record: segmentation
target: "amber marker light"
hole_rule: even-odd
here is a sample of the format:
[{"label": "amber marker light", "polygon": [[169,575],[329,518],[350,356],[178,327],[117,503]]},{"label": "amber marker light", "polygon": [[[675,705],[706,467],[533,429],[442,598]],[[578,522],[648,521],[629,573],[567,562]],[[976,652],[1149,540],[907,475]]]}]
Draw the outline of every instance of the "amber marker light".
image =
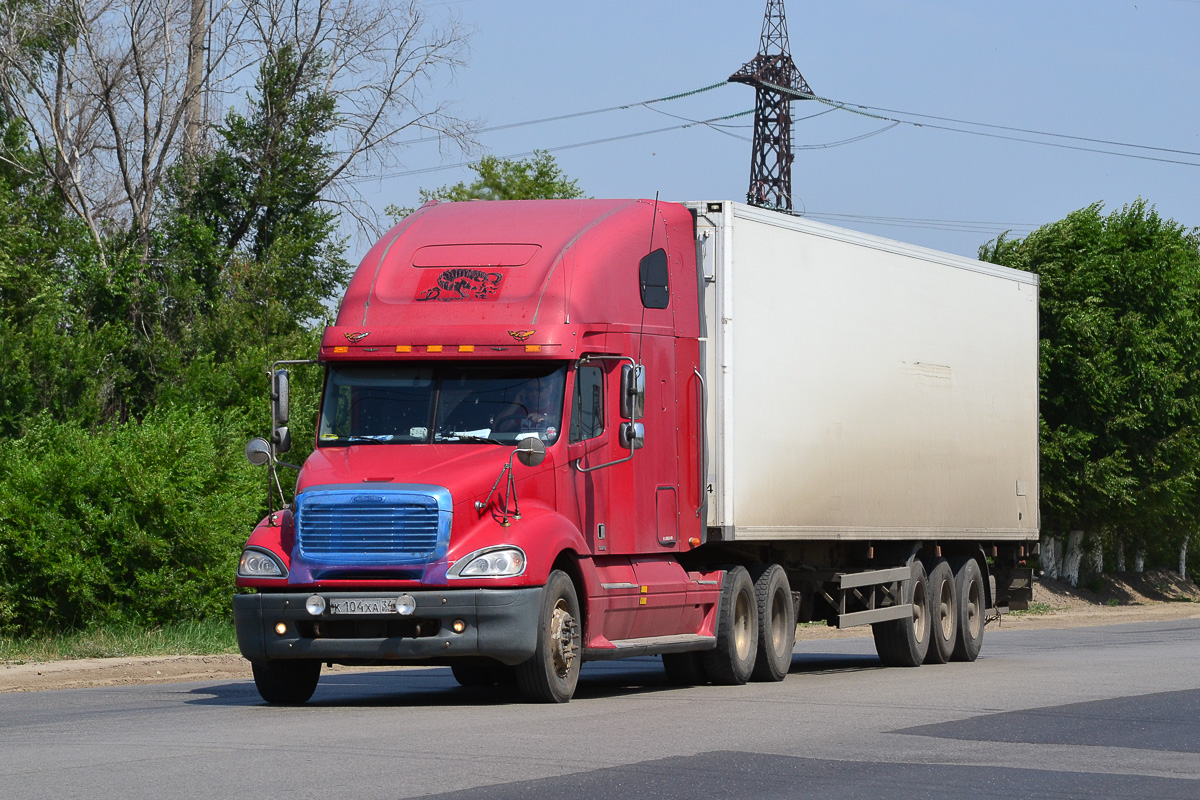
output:
[{"label": "amber marker light", "polygon": [[541,345],[535,344],[526,344],[525,347],[525,352],[530,353],[534,353],[541,352]]},{"label": "amber marker light", "polygon": [[427,352],[432,353],[440,353],[443,349],[443,345],[427,345]]},{"label": "amber marker light", "polygon": [[473,345],[458,345],[458,352],[463,353],[472,353],[475,349]]},{"label": "amber marker light", "polygon": [[400,353],[412,353],[412,345],[397,345],[395,352]]},{"label": "amber marker light", "polygon": [[466,623],[462,620],[455,620],[452,624],[452,630],[456,633],[462,634],[466,627]]},{"label": "amber marker light", "polygon": [[348,353],[348,346],[336,346],[332,349],[334,353]]},{"label": "amber marker light", "polygon": [[285,635],[287,631],[287,627],[286,623],[282,622],[277,622],[274,629],[277,634],[281,636]]}]

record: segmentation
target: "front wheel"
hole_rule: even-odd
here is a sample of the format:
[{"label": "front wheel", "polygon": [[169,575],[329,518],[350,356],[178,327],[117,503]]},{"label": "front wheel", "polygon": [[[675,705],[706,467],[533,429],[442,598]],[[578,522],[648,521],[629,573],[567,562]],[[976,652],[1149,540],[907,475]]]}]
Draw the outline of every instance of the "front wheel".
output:
[{"label": "front wheel", "polygon": [[310,699],[318,683],[321,669],[321,662],[313,660],[269,660],[251,663],[255,685],[261,697],[270,704],[297,705],[305,703]]},{"label": "front wheel", "polygon": [[548,703],[564,703],[570,700],[577,686],[581,664],[580,648],[582,637],[580,608],[574,584],[565,573],[555,570],[550,575],[543,592],[536,649],[532,657],[515,668],[518,689],[527,700]]}]

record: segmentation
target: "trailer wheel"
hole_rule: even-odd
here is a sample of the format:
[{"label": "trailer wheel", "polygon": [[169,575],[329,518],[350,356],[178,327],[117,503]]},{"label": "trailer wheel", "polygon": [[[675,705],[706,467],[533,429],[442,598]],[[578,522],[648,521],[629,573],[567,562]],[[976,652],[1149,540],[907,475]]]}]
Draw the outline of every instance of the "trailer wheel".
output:
[{"label": "trailer wheel", "polygon": [[981,649],[984,632],[985,610],[985,601],[982,574],[977,561],[972,558],[967,558],[955,564],[954,574],[955,592],[957,601],[958,637],[950,659],[957,661],[975,661]]},{"label": "trailer wheel", "polygon": [[543,591],[537,644],[533,657],[515,667],[518,689],[527,700],[547,703],[566,703],[571,699],[577,686],[581,663],[581,613],[576,591],[571,579],[563,572],[556,570],[551,573]]},{"label": "trailer wheel", "polygon": [[920,561],[914,558],[911,562],[910,569],[911,578],[902,597],[902,602],[912,604],[912,617],[872,624],[873,635],[878,655],[885,666],[914,667],[923,664],[930,642],[928,583],[925,569]]},{"label": "trailer wheel", "polygon": [[929,573],[928,580],[930,600],[930,618],[931,640],[924,663],[946,664],[953,653],[957,641],[958,627],[958,604],[953,571],[946,559],[938,559]]},{"label": "trailer wheel", "polygon": [[752,676],[753,681],[781,681],[790,671],[796,630],[795,609],[792,600],[790,586],[785,572],[778,564],[756,566],[753,573],[758,619],[758,643],[756,660]]},{"label": "trailer wheel", "polygon": [[668,680],[671,684],[678,686],[693,686],[707,683],[707,677],[705,676],[700,652],[683,652],[681,653],[662,653],[663,666]]},{"label": "trailer wheel", "polygon": [[745,683],[753,672],[756,660],[758,631],[757,608],[754,586],[746,570],[739,565],[726,570],[721,594],[720,613],[717,623],[717,647],[713,650],[705,651],[702,658],[704,672],[715,685],[740,685]]},{"label": "trailer wheel", "polygon": [[261,697],[268,703],[286,705],[299,705],[308,701],[314,692],[320,677],[321,662],[314,660],[269,660],[251,663],[255,685]]}]

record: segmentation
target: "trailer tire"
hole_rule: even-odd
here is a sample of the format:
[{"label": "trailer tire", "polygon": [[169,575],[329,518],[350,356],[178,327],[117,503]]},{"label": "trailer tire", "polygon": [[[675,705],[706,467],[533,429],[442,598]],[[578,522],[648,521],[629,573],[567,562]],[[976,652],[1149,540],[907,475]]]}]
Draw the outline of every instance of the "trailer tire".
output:
[{"label": "trailer tire", "polygon": [[694,652],[670,653],[662,654],[663,665],[668,682],[676,686],[693,686],[708,683],[705,675],[700,652]]},{"label": "trailer tire", "polygon": [[581,614],[576,590],[570,578],[560,570],[553,570],[543,590],[537,644],[533,656],[515,667],[518,690],[528,700],[545,703],[568,703],[577,687],[581,663]]},{"label": "trailer tire", "polygon": [[308,701],[313,694],[318,683],[321,669],[321,662],[316,660],[269,660],[251,662],[255,686],[263,700],[271,704],[284,705],[301,705]]},{"label": "trailer tire", "polygon": [[747,682],[754,670],[758,644],[757,605],[753,583],[744,567],[736,566],[726,570],[721,592],[719,617],[717,623],[717,648],[704,652],[702,659],[704,672],[712,683],[720,685],[740,685]]},{"label": "trailer tire", "polygon": [[787,575],[778,564],[755,566],[753,574],[758,620],[758,644],[756,658],[751,680],[762,682],[783,680],[790,670],[796,632],[795,608]]},{"label": "trailer tire", "polygon": [[924,663],[929,664],[944,664],[949,661],[956,645],[958,634],[958,604],[953,570],[945,559],[938,559],[928,574],[931,639]]},{"label": "trailer tire", "polygon": [[885,666],[894,667],[915,667],[923,664],[930,642],[928,583],[925,569],[920,561],[914,557],[910,564],[910,579],[902,597],[903,603],[912,603],[912,616],[901,619],[872,624],[873,637],[878,655]]},{"label": "trailer tire", "polygon": [[986,600],[984,596],[983,578],[978,562],[973,558],[966,558],[956,563],[954,570],[955,589],[958,612],[958,637],[950,660],[970,662],[975,661],[983,645]]}]

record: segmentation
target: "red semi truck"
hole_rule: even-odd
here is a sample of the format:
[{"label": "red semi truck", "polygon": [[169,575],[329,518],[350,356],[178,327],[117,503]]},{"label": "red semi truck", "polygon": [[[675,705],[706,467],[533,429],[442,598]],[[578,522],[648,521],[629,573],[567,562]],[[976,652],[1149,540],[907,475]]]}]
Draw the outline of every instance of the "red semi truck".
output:
[{"label": "red semi truck", "polygon": [[[585,661],[659,654],[670,679],[679,684],[780,680],[789,672],[797,621],[823,620],[841,627],[870,624],[882,663],[898,666],[976,659],[987,618],[1029,601],[1031,572],[1023,562],[1037,547],[1037,276],[725,201],[676,204],[643,199],[430,203],[399,223],[364,257],[319,348],[324,384],[314,450],[300,469],[293,501],[258,523],[240,560],[234,608],[239,645],[264,700],[304,703],[315,690],[323,663],[449,665],[464,686],[512,682],[532,701],[567,702]],[[273,433],[246,446],[248,458],[275,471],[289,445],[287,362],[273,366]]]}]

